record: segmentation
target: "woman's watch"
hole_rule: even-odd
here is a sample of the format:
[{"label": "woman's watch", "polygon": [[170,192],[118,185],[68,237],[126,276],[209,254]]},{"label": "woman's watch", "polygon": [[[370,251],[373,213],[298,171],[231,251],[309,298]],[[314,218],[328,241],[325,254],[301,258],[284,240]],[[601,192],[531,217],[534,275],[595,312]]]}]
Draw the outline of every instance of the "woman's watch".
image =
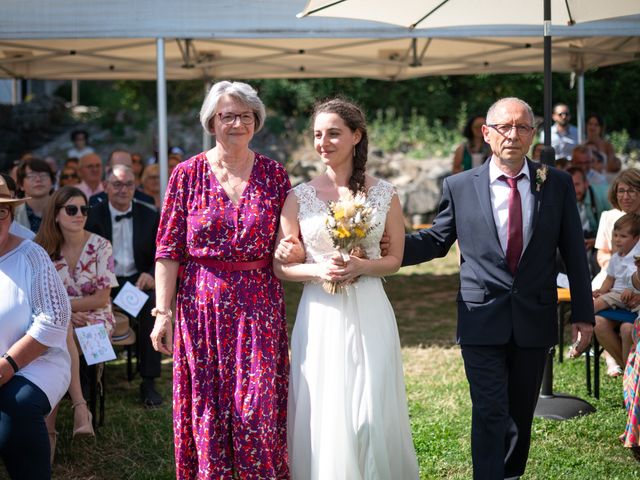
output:
[{"label": "woman's watch", "polygon": [[13,369],[15,374],[16,373],[20,370],[20,369],[18,365],[15,361],[8,353],[4,353],[2,356],[10,365]]}]

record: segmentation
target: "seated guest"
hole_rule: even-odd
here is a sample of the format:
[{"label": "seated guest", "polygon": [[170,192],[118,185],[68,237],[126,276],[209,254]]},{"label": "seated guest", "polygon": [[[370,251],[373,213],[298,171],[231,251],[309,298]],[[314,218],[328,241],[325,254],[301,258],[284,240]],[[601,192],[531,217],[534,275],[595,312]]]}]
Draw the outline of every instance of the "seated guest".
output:
[{"label": "seated guest", "polygon": [[531,159],[537,162],[541,162],[541,157],[542,151],[544,148],[544,144],[542,143],[537,143],[533,145],[531,152]]},{"label": "seated guest", "polygon": [[53,187],[55,178],[48,164],[42,160],[37,158],[33,158],[23,162],[19,167],[17,172],[18,186],[24,193],[26,197],[30,197],[25,204],[16,210],[16,220],[24,226],[28,228],[36,234],[39,230],[43,212],[48,204]]},{"label": "seated guest", "polygon": [[142,174],[142,192],[153,198],[155,207],[160,208],[161,207],[160,194],[160,169],[158,164],[152,164],[145,168]]},{"label": "seated guest", "polygon": [[481,165],[490,156],[491,152],[489,145],[485,141],[482,132],[482,127],[485,123],[485,117],[482,115],[474,115],[469,118],[462,132],[466,140],[458,146],[454,154],[452,169],[452,174],[458,173]]},{"label": "seated guest", "polygon": [[[132,158],[128,151],[121,149],[117,149],[112,151],[109,158],[107,166],[107,177],[113,169],[116,165],[123,165],[131,169],[132,169]],[[134,198],[142,202],[144,202],[150,205],[154,205],[154,198],[138,190],[134,191]],[[89,205],[93,206],[101,202],[106,201],[107,197],[106,192],[103,191],[89,198]]]},{"label": "seated guest", "polygon": [[168,177],[170,178],[173,171],[176,166],[183,161],[182,157],[180,155],[174,154],[169,154],[168,159]]},{"label": "seated guest", "polygon": [[77,172],[77,168],[71,166],[67,166],[62,168],[59,179],[59,187],[70,186],[75,186],[80,183],[80,179]]},{"label": "seated guest", "polygon": [[116,295],[121,287],[128,281],[147,293],[150,297],[143,307],[137,318],[138,328],[137,337],[138,369],[142,378],[141,391],[141,399],[144,405],[153,407],[162,404],[162,398],[156,390],[154,379],[160,376],[161,358],[160,353],[155,351],[151,343],[150,334],[155,323],[150,311],[155,304],[155,284],[154,275],[155,253],[155,239],[159,221],[159,214],[155,208],[133,199],[135,188],[135,176],[130,168],[122,165],[115,165],[105,183],[108,200],[91,208],[86,225],[86,229],[104,237],[112,243],[116,274],[119,287],[112,290],[112,298]]},{"label": "seated guest", "polygon": [[141,185],[141,176],[145,166],[144,161],[142,157],[139,153],[131,153],[132,166],[132,170],[134,173],[136,180],[136,188],[139,188]]},{"label": "seated guest", "polygon": [[[594,279],[592,283],[594,289],[600,287],[606,275],[606,269],[613,251],[612,240],[613,226],[618,219],[626,213],[640,214],[640,170],[630,168],[619,173],[612,183],[609,192],[609,201],[614,208],[602,213],[596,237],[595,246],[597,250],[597,261],[602,270]],[[620,322],[608,321],[601,317],[596,317],[596,328],[600,333],[597,338],[603,337],[610,338],[612,344],[620,346],[616,350],[622,351],[622,340],[619,333]],[[607,363],[607,375],[612,376],[618,376],[622,374],[622,367],[606,350],[604,356]],[[628,302],[632,307],[640,303],[640,295],[636,295]]]},{"label": "seated guest", "polygon": [[103,164],[101,159],[96,153],[91,153],[80,157],[78,171],[81,181],[77,186],[85,195],[88,198],[105,190],[104,189],[102,183]]},{"label": "seated guest", "polygon": [[589,182],[589,184],[595,187],[600,188],[606,191],[608,187],[608,183],[605,177],[592,168],[594,160],[593,159],[593,155],[591,149],[585,145],[578,145],[572,150],[571,165],[582,168]]},{"label": "seated guest", "polygon": [[602,212],[610,208],[608,200],[596,194],[596,191],[589,185],[584,172],[580,167],[572,166],[567,169],[572,178],[575,191],[578,209],[580,216],[585,242],[585,248],[587,255],[592,276],[598,273],[600,269],[597,263],[595,246],[595,239],[598,226]]},{"label": "seated guest", "polygon": [[[111,288],[118,285],[115,277],[111,244],[105,239],[84,229],[88,212],[86,197],[79,189],[67,185],[55,192],[45,212],[42,226],[35,240],[44,248],[52,260],[69,296],[72,311],[71,324],[68,329],[67,344],[71,358],[71,383],[69,389],[74,415],[73,436],[82,435],[94,435],[91,416],[82,392],[80,377],[79,356],[73,336],[74,328],[99,323],[103,324],[110,335],[115,323],[111,308],[110,296]],[[57,410],[57,406],[47,420],[47,424],[52,440],[56,435],[55,426]],[[52,459],[55,449],[55,441],[52,441]]]},{"label": "seated guest", "polygon": [[[638,241],[640,237],[640,215],[629,213],[619,218],[614,225],[612,237],[612,243],[616,251],[612,255],[608,264],[606,277],[601,287],[593,291],[595,313],[611,308],[619,308],[638,311],[640,306],[629,307],[626,303],[633,293],[633,289],[631,281],[631,276],[635,269],[633,255],[640,255],[640,249],[638,249]],[[620,366],[625,363],[625,336],[621,330],[622,342],[622,358],[616,358],[616,352],[609,351],[619,362]],[[601,344],[606,347],[605,343],[598,338]],[[630,327],[629,332],[628,340],[630,340]]]},{"label": "seated guest", "polygon": [[13,198],[2,177],[0,178],[0,282],[1,299],[0,318],[0,427],[0,456],[11,479],[51,479],[50,449],[45,420],[52,407],[58,403],[68,388],[70,375],[70,361],[66,345],[66,339],[70,315],[70,306],[64,287],[45,251],[32,241],[20,238],[9,233],[14,207],[25,201]]},{"label": "seated guest", "polygon": [[[35,238],[35,233],[28,228],[17,222],[14,217],[10,227],[10,233],[22,238],[31,239]],[[8,174],[0,173],[5,182],[7,187],[11,193],[12,197],[16,199],[18,190],[16,184],[12,177]]]}]

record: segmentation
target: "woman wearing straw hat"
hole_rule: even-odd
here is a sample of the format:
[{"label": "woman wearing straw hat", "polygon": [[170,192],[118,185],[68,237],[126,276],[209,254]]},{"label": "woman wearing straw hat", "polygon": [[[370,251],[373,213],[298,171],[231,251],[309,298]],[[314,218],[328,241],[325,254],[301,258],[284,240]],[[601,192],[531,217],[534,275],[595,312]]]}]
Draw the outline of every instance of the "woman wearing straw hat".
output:
[{"label": "woman wearing straw hat", "polygon": [[[43,214],[42,225],[35,239],[45,250],[53,262],[69,297],[72,311],[71,325],[68,330],[67,343],[71,358],[71,380],[69,391],[74,411],[73,436],[82,435],[95,436],[90,413],[81,389],[79,356],[73,337],[73,327],[80,327],[92,324],[102,323],[111,336],[115,323],[111,308],[110,297],[111,287],[118,285],[114,271],[114,263],[111,244],[105,239],[84,229],[88,213],[87,200],[83,192],[74,187],[64,186],[54,193]],[[53,459],[56,436],[55,426],[57,407],[47,419],[51,441],[51,454]]]},{"label": "woman wearing straw hat", "polygon": [[49,440],[44,419],[68,389],[70,375],[70,360],[66,345],[66,338],[70,315],[70,306],[64,287],[52,263],[43,249],[32,241],[15,236],[9,232],[16,207],[26,199],[14,199],[4,180],[0,178],[0,303],[0,403],[0,456],[11,478],[30,479],[47,479],[51,477]]}]

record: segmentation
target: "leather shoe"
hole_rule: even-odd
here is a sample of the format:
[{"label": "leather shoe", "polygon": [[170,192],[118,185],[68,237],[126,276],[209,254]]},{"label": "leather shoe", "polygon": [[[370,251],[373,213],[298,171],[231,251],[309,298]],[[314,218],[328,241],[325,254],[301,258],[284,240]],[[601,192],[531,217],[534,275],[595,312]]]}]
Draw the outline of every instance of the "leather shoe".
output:
[{"label": "leather shoe", "polygon": [[141,399],[144,406],[151,408],[158,407],[163,403],[163,399],[156,389],[155,384],[153,379],[144,379],[140,386]]}]

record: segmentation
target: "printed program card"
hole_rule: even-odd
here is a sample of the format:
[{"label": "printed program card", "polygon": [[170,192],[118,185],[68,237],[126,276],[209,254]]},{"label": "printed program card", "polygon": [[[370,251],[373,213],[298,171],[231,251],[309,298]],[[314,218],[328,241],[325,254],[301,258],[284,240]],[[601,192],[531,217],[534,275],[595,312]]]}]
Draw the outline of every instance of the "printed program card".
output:
[{"label": "printed program card", "polygon": [[134,317],[137,317],[140,311],[150,296],[129,282],[126,282],[112,302]]},{"label": "printed program card", "polygon": [[88,365],[114,360],[116,356],[112,346],[106,329],[103,324],[96,324],[83,327],[75,328],[75,332],[86,361]]}]

